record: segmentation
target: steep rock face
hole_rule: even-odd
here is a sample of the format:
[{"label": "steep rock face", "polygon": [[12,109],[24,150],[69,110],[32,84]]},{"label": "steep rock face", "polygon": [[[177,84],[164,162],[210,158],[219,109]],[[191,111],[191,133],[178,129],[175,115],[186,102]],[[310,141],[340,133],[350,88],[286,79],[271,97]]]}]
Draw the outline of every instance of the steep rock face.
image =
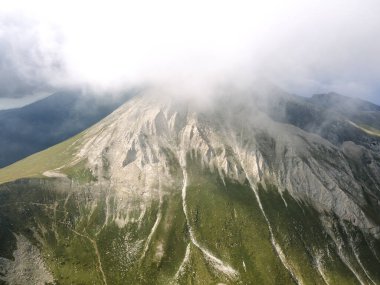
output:
[{"label": "steep rock face", "polygon": [[[16,236],[24,236],[39,248],[54,279],[60,283],[113,284],[198,284],[379,284],[380,249],[379,234],[379,175],[375,152],[353,142],[346,142],[341,146],[284,120],[282,103],[276,107],[280,115],[274,119],[272,110],[257,102],[257,97],[222,97],[218,103],[204,107],[198,102],[150,94],[132,99],[109,116],[74,139],[47,151],[49,156],[66,149],[63,159],[48,163],[41,159],[46,157],[45,152],[33,157],[33,163],[45,162],[36,173],[45,178],[20,180],[0,186],[0,255],[10,261],[18,252]],[[32,165],[27,160],[0,173],[8,173],[15,169],[22,175],[24,165]],[[283,97],[284,102],[293,98]]]},{"label": "steep rock face", "polygon": [[[84,144],[78,155],[78,159],[86,159],[94,175],[102,179],[110,179],[113,183],[143,191],[155,184],[158,176],[168,188],[172,182],[170,171],[171,163],[170,156],[179,161],[189,152],[200,153],[204,164],[221,175],[242,182],[248,177],[254,183],[269,181],[279,187],[280,191],[287,189],[296,199],[302,199],[309,202],[322,211],[330,211],[364,229],[378,231],[377,225],[367,218],[363,210],[367,206],[364,191],[371,192],[373,189],[366,189],[357,181],[344,152],[327,141],[289,125],[274,122],[251,101],[238,102],[235,106],[230,104],[230,108],[215,106],[199,112],[199,107],[168,98],[163,101],[153,96],[146,96],[129,102],[112,115],[95,126],[84,135]],[[374,168],[369,175],[378,182],[379,175]]]}]

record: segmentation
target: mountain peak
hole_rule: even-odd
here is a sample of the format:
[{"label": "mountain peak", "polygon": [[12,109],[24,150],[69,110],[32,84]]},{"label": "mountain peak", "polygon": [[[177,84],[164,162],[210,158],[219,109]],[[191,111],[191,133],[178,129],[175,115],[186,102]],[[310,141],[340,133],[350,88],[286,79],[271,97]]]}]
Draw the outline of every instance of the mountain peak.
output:
[{"label": "mountain peak", "polygon": [[[15,172],[40,178],[4,184],[0,189],[0,198],[7,203],[0,211],[0,215],[10,221],[4,226],[7,232],[38,237],[36,242],[70,268],[91,261],[89,268],[94,274],[83,273],[87,281],[117,284],[127,280],[135,284],[190,284],[194,282],[242,284],[255,282],[269,284],[307,284],[314,281],[335,284],[366,284],[379,277],[369,263],[378,264],[380,225],[379,217],[378,192],[380,181],[376,153],[351,141],[339,146],[320,136],[286,122],[272,120],[272,112],[288,105],[291,96],[284,96],[275,108],[269,109],[254,96],[221,97],[214,103],[205,105],[186,99],[168,96],[160,97],[151,94],[134,97],[110,115],[73,139],[4,169],[0,171],[0,175],[10,175]],[[23,205],[30,205],[35,218],[21,224],[7,207],[23,188],[34,190],[21,198]],[[56,263],[55,259],[48,259],[53,276],[62,276],[71,282],[79,282],[80,275],[67,275]],[[73,250],[85,254],[77,245],[78,239],[88,247],[86,253],[95,255],[88,259],[70,255]],[[25,172],[28,166],[39,167],[37,173]],[[294,99],[299,107],[303,107],[301,99]],[[51,216],[43,209],[51,209],[55,214]],[[360,257],[366,253],[370,262]],[[371,175],[371,181],[364,179],[365,175]],[[56,156],[56,161],[45,160]],[[8,240],[14,240],[9,233]]]}]

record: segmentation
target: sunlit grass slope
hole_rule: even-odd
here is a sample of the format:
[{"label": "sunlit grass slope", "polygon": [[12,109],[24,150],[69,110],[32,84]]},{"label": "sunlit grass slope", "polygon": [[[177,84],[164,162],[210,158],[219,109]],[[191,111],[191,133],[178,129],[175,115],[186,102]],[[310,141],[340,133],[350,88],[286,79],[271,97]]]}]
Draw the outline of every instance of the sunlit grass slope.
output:
[{"label": "sunlit grass slope", "polygon": [[380,130],[377,129],[371,126],[364,124],[357,124],[353,122],[350,121],[350,124],[366,133],[367,134],[373,136],[375,136],[380,137]]},{"label": "sunlit grass slope", "polygon": [[80,138],[83,136],[84,132],[83,132],[63,142],[56,145],[45,150],[32,155],[13,164],[4,168],[0,169],[0,184],[22,178],[43,177],[43,173],[46,171],[55,169],[64,165],[70,162],[73,158],[73,156],[79,144]]}]

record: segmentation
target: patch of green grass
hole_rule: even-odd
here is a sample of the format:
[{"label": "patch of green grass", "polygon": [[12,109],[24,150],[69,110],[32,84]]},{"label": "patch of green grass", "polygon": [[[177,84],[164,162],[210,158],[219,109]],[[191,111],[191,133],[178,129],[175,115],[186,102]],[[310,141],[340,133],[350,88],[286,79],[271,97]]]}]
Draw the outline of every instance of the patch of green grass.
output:
[{"label": "patch of green grass", "polygon": [[358,125],[354,125],[356,126],[363,131],[368,134],[371,135],[375,136],[380,137],[380,130],[377,129],[368,125],[364,124],[360,124]]},{"label": "patch of green grass", "polygon": [[[280,245],[287,258],[289,263],[306,284],[323,284],[322,275],[317,271],[316,257],[320,255],[321,267],[330,284],[358,284],[358,281],[352,272],[344,263],[338,253],[338,248],[323,226],[320,218],[320,214],[310,205],[304,202],[296,201],[287,191],[283,192],[283,200],[281,197],[276,186],[267,183],[268,187],[264,188],[261,184],[258,185],[259,193],[262,203],[273,229],[274,235],[277,241]],[[351,265],[362,278],[368,281],[356,260],[353,251],[349,243],[348,237],[342,228],[338,219],[331,215],[331,217],[326,216],[330,221],[335,236],[342,241],[342,246],[340,249]],[[369,248],[366,244],[360,251],[363,255],[370,256]],[[365,244],[356,237],[355,247]],[[378,264],[373,255],[370,258],[372,263]],[[366,269],[373,273],[373,266],[366,266]],[[360,231],[356,235],[362,235]]]},{"label": "patch of green grass", "polygon": [[48,264],[59,284],[103,284],[101,275],[99,271],[96,257],[93,246],[88,239],[74,234],[70,234],[68,240],[59,240],[58,244],[50,248],[45,248],[45,256]]},{"label": "patch of green grass", "polygon": [[[95,253],[92,244],[86,238],[74,233],[71,229],[76,229],[76,222],[81,219],[78,200],[82,197],[75,195],[71,195],[71,198],[66,201],[66,193],[54,190],[61,187],[57,181],[46,179],[42,180],[41,179],[29,180],[19,181],[15,183],[7,184],[0,189],[0,220],[7,220],[7,227],[0,228],[0,232],[7,231],[23,235],[29,239],[32,243],[39,247],[47,265],[53,274],[58,284],[101,284],[101,277],[98,272]],[[14,250],[15,244],[7,246]],[[2,249],[1,256],[4,256]],[[36,234],[40,237],[38,240]],[[67,214],[63,214],[65,210]],[[3,248],[3,243],[0,247]]]},{"label": "patch of green grass", "polygon": [[[195,284],[199,285],[206,284],[226,284],[220,282],[221,277],[217,275],[214,270],[210,265],[208,261],[206,261],[202,252],[198,248],[191,244],[190,249],[191,252],[189,260],[188,267],[178,281],[179,284]],[[232,284],[228,281],[227,284]]]},{"label": "patch of green grass", "polygon": [[82,184],[84,184],[97,181],[97,179],[86,165],[87,164],[87,160],[82,160],[75,165],[65,168],[62,169],[62,172],[66,174],[68,178],[72,179]]},{"label": "patch of green grass", "polygon": [[[187,199],[191,225],[200,244],[210,250],[213,254],[239,271],[243,284],[294,284],[289,274],[285,269],[276,255],[270,241],[270,234],[264,218],[259,208],[253,192],[247,183],[242,185],[225,178],[225,186],[218,175],[202,168],[197,160],[192,160],[188,156],[189,185],[187,191]],[[229,282],[223,279],[218,282]],[[243,261],[246,268],[244,269]]]},{"label": "patch of green grass", "polygon": [[310,284],[323,284],[322,278],[318,273],[313,266],[314,249],[318,250],[320,246],[327,238],[321,234],[319,215],[315,210],[309,209],[309,207],[303,207],[289,195],[285,192],[283,196],[288,206],[286,206],[275,186],[270,186],[265,191],[262,185],[258,183],[258,191],[262,204],[273,230],[274,236],[276,240],[280,245],[286,256],[288,262],[292,267],[297,276],[305,283]]}]

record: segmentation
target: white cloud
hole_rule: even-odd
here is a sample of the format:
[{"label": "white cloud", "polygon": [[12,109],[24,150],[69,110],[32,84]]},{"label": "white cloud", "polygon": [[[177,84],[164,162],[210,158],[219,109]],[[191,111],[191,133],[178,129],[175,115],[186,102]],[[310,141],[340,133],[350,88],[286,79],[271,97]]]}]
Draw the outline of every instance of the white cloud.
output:
[{"label": "white cloud", "polygon": [[[12,17],[31,22],[36,30],[39,50],[48,56],[53,51],[59,53],[60,63],[66,74],[53,75],[48,68],[50,84],[78,84],[87,83],[97,88],[119,87],[144,82],[175,83],[195,89],[206,88],[228,78],[245,82],[254,77],[265,77],[291,91],[306,95],[314,92],[335,91],[375,99],[376,93],[380,88],[380,56],[380,2],[373,0],[346,0],[316,1],[287,0],[247,1],[238,0],[202,1],[198,0],[188,1],[163,0],[159,1],[41,1],[12,1],[2,3],[1,19]],[[27,27],[25,33],[32,27]]]}]

